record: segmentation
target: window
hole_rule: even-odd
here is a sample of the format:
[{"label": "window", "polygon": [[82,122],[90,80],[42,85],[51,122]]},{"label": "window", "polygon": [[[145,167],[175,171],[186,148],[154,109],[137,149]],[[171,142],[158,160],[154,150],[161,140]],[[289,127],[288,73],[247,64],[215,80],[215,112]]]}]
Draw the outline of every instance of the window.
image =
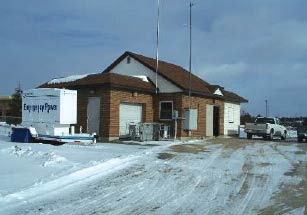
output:
[{"label": "window", "polygon": [[130,56],[128,56],[127,59],[127,64],[130,64],[131,60]]},{"label": "window", "polygon": [[171,101],[161,101],[160,104],[160,119],[168,119],[168,120],[172,119],[173,109],[173,102]]},{"label": "window", "polygon": [[259,124],[263,124],[267,123],[271,124],[275,124],[275,122],[273,118],[272,118],[261,117],[257,118],[255,122]]}]

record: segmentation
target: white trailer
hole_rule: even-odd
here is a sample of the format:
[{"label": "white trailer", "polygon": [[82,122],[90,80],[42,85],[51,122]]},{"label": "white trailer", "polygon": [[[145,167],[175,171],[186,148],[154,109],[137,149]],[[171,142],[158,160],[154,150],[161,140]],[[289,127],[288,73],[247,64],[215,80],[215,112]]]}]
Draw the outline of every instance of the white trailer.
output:
[{"label": "white trailer", "polygon": [[67,142],[81,142],[90,143],[95,141],[95,134],[74,134],[74,126],[77,122],[77,91],[64,89],[48,88],[39,88],[25,91],[22,96],[22,122],[21,127],[28,128],[35,139],[39,141],[48,141],[64,143]]}]

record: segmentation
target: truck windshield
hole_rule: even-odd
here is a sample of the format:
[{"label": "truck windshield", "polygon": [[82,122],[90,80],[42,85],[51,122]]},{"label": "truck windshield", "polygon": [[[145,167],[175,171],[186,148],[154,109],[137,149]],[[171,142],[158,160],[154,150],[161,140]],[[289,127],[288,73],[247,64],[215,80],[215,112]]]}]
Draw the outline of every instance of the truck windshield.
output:
[{"label": "truck windshield", "polygon": [[274,119],[272,118],[268,118],[265,117],[261,118],[257,118],[255,122],[261,124],[270,123],[271,124],[275,124]]}]

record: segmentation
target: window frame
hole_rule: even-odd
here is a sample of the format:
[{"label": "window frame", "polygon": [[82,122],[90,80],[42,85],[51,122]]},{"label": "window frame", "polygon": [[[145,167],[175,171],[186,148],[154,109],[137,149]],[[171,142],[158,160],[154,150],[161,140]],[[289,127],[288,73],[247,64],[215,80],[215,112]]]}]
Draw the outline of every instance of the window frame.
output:
[{"label": "window frame", "polygon": [[[173,103],[175,102],[171,101],[159,101],[159,119],[162,120],[166,120],[167,121],[172,120],[173,116],[174,108],[174,104]],[[171,118],[167,119],[162,119],[161,116],[161,104],[164,103],[171,103],[172,108],[171,109]]]}]

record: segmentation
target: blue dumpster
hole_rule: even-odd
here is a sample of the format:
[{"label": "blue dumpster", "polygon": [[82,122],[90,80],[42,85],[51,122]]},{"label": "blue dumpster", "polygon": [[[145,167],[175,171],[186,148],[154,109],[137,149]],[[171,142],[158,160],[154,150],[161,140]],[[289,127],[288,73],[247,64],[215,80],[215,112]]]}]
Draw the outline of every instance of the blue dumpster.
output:
[{"label": "blue dumpster", "polygon": [[11,142],[15,142],[28,143],[32,142],[32,137],[29,129],[25,128],[12,128],[11,141]]}]

